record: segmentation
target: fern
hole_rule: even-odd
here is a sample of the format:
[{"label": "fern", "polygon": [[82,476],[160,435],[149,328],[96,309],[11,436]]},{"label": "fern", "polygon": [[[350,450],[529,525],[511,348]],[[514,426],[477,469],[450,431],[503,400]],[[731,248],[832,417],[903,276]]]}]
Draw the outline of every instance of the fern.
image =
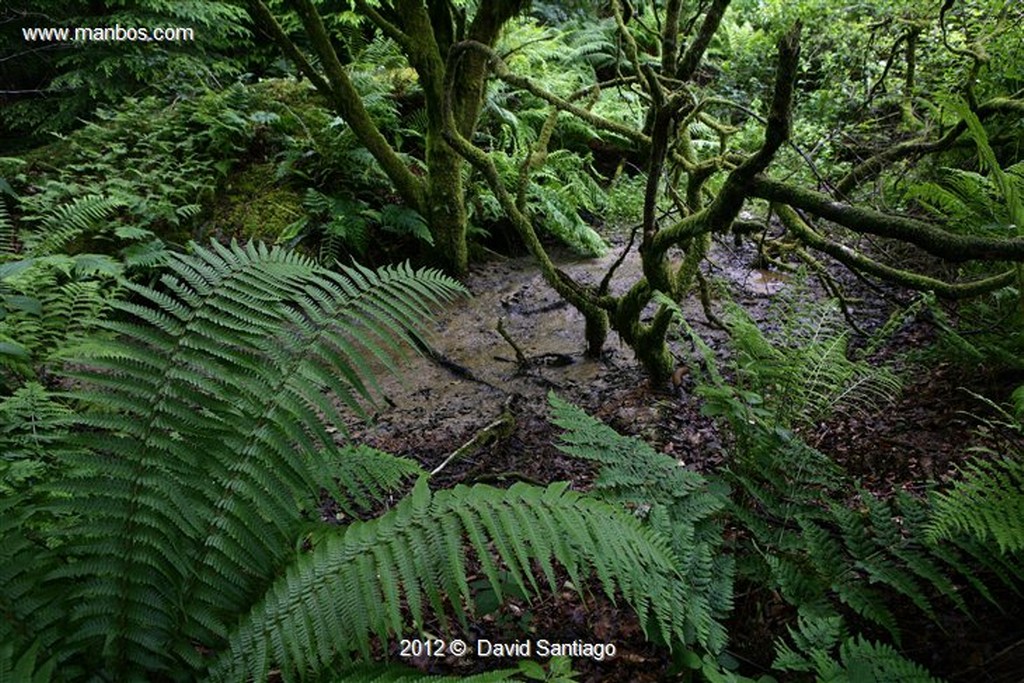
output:
[{"label": "fern", "polygon": [[799,618],[797,629],[788,629],[795,648],[780,639],[776,646],[777,655],[773,666],[776,670],[814,673],[817,681],[824,683],[855,683],[861,681],[884,681],[896,683],[939,683],[939,679],[934,678],[921,666],[903,656],[889,645],[868,641],[860,636],[852,637],[846,636],[841,619],[831,617],[818,619]]},{"label": "fern", "polygon": [[45,475],[47,469],[57,461],[55,450],[61,431],[70,423],[71,411],[56,400],[52,393],[37,382],[28,382],[0,401],[0,479],[0,494],[6,494],[15,489],[23,488]]},{"label": "fern", "polygon": [[[722,477],[735,490],[726,512],[744,529],[751,547],[737,543],[738,576],[756,586],[771,586],[806,617],[831,618],[851,611],[885,629],[898,643],[900,626],[891,608],[893,596],[898,594],[934,619],[938,598],[966,613],[967,606],[958,586],[965,580],[989,597],[988,589],[979,580],[979,566],[987,568],[1009,586],[1018,585],[1022,574],[978,545],[961,544],[956,548],[943,548],[931,543],[925,529],[930,518],[927,502],[902,493],[886,501],[858,488],[838,465],[802,441],[794,425],[806,424],[807,417],[835,404],[835,397],[849,395],[848,385],[857,386],[879,371],[840,355],[826,315],[808,315],[805,308],[797,308],[798,321],[774,317],[779,341],[770,341],[747,316],[731,319],[731,341],[735,349],[730,373],[720,370],[714,354],[692,329],[683,323],[703,361],[694,367],[698,394],[705,397],[704,413],[720,417],[733,436],[730,462]],[[824,376],[832,376],[848,384],[816,388]],[[809,382],[810,388],[790,387],[800,381],[786,375],[788,371]],[[835,354],[839,369],[821,367]],[[857,490],[857,498],[849,500],[849,490]]]},{"label": "fern", "polygon": [[379,220],[383,230],[399,235],[410,235],[430,246],[434,244],[432,235],[424,218],[417,212],[411,208],[393,204],[385,207],[380,213]]},{"label": "fern", "polygon": [[12,642],[0,645],[0,681],[15,683],[47,683],[51,680],[57,663],[52,660],[42,663],[37,663],[38,645],[34,646],[15,660],[13,655],[14,649]]},{"label": "fern", "polygon": [[273,662],[288,672],[313,671],[338,660],[345,664],[355,651],[369,658],[372,633],[383,639],[403,631],[402,607],[407,605],[415,627],[422,627],[426,607],[443,618],[446,602],[462,617],[462,604],[471,600],[463,538],[467,540],[495,592],[501,595],[502,586],[491,552],[497,550],[519,589],[535,594],[540,587],[533,575],[533,562],[541,568],[548,589],[558,590],[552,559],[566,568],[574,585],[583,586],[586,575],[593,569],[610,595],[620,591],[639,612],[643,623],[654,623],[666,634],[681,633],[677,610],[686,597],[674,583],[672,556],[658,537],[610,507],[566,490],[566,485],[554,485],[544,490],[519,484],[506,491],[480,486],[431,493],[422,478],[410,498],[379,519],[351,525],[340,533],[326,533],[313,540],[313,551],[300,557],[229,636],[229,650],[214,666],[209,680],[263,679]]},{"label": "fern", "polygon": [[565,430],[560,437],[559,449],[575,457],[597,462],[602,467],[594,483],[596,491],[605,499],[633,510],[637,516],[646,519],[651,526],[672,540],[672,548],[679,560],[680,584],[688,598],[684,614],[687,642],[717,653],[725,646],[726,633],[721,621],[732,608],[733,559],[722,553],[722,527],[715,517],[726,505],[724,494],[699,473],[688,470],[675,460],[657,452],[640,440],[622,436],[581,410],[550,393],[553,423]]},{"label": "fern", "polygon": [[812,425],[840,409],[855,412],[867,412],[892,401],[902,388],[899,380],[890,372],[862,361],[850,360],[847,348],[848,334],[843,328],[838,306],[833,302],[818,304],[800,304],[794,295],[782,296],[769,315],[779,327],[772,335],[766,335],[743,308],[731,304],[727,306],[725,319],[736,354],[737,382],[763,397],[766,409],[773,413],[773,421],[786,426]]},{"label": "fern", "polygon": [[16,233],[13,222],[9,214],[4,200],[0,197],[0,259],[10,256],[16,252]]},{"label": "fern", "polygon": [[120,198],[95,195],[87,195],[73,200],[69,203],[58,207],[46,215],[38,218],[39,224],[37,229],[25,232],[22,236],[27,254],[31,256],[49,255],[66,251],[70,243],[87,233],[96,231],[125,203]]},{"label": "fern", "polygon": [[976,458],[966,463],[961,469],[963,479],[957,480],[949,490],[935,494],[933,519],[927,529],[932,540],[948,539],[963,533],[970,534],[983,542],[994,541],[1003,553],[1017,553],[1024,548],[1024,460],[1019,452],[999,459],[988,461]]},{"label": "fern", "polygon": [[[357,409],[355,395],[370,395],[362,377],[372,376],[361,354],[369,354],[390,365],[396,340],[408,338],[429,303],[449,297],[458,287],[439,275],[398,268],[375,273],[354,268],[336,276],[286,252],[255,247],[195,249],[195,256],[174,258],[161,290],[129,285],[137,300],[114,305],[124,316],[105,325],[127,341],[80,348],[79,357],[89,367],[77,376],[87,386],[74,397],[95,409],[82,415],[82,427],[99,430],[79,437],[94,453],[77,461],[73,475],[57,489],[70,511],[92,521],[76,531],[74,576],[78,566],[97,566],[96,575],[80,583],[79,639],[101,632],[122,634],[108,643],[107,655],[143,666],[152,658],[197,658],[189,639],[205,642],[224,628],[216,625],[256,591],[286,556],[302,513],[325,486],[341,501],[345,494],[324,474],[338,471],[328,460],[336,451],[322,423],[343,424],[337,406],[319,391],[322,386]],[[197,616],[186,615],[166,587],[167,580],[192,597]],[[208,520],[197,519],[196,509],[216,511]],[[220,582],[225,575],[237,577],[229,589]],[[223,458],[199,459],[200,453],[221,453]],[[122,528],[111,548],[110,532]]]},{"label": "fern", "polygon": [[[66,397],[77,409],[47,430],[62,464],[26,493],[0,498],[0,579],[0,642],[13,644],[10,658],[20,671],[54,661],[56,678],[264,680],[273,669],[288,679],[331,673],[345,681],[345,670],[369,657],[375,640],[425,626],[428,612],[446,622],[453,613],[464,625],[471,600],[470,573],[481,571],[497,596],[511,586],[525,595],[559,587],[554,564],[562,565],[576,586],[585,587],[592,573],[609,595],[621,595],[635,608],[649,634],[673,642],[685,637],[688,598],[677,581],[677,559],[665,538],[618,509],[554,485],[544,489],[522,485],[503,491],[482,486],[430,493],[418,464],[365,448],[336,446],[334,432],[342,427],[341,402],[358,411],[372,393],[374,372],[393,363],[399,343],[413,341],[428,309],[462,291],[455,282],[432,271],[413,272],[407,267],[328,271],[293,253],[254,245],[215,246],[172,257],[158,286],[126,285],[133,298],[115,303],[116,315],[102,325],[114,339],[84,341],[73,353],[75,392]],[[346,517],[366,517],[411,476],[421,477],[412,494],[380,517],[338,526],[317,522],[325,490]],[[32,538],[44,527],[52,542],[38,545]]]},{"label": "fern", "polygon": [[965,536],[984,547],[994,541],[1002,555],[1013,565],[1024,545],[1024,450],[1019,443],[1024,431],[1024,412],[1021,408],[1024,391],[1024,385],[1012,392],[1010,405],[1002,406],[981,396],[974,395],[997,414],[997,418],[985,420],[986,426],[1005,431],[1009,436],[1003,449],[980,447],[975,449],[977,455],[966,462],[960,469],[961,476],[947,490],[932,493],[932,517],[927,523],[928,538],[933,542],[954,540],[962,543]]},{"label": "fern", "polygon": [[15,377],[32,377],[45,373],[50,364],[58,362],[66,349],[86,336],[95,334],[112,301],[120,290],[116,279],[122,272],[121,265],[107,257],[83,254],[74,256],[48,256],[9,262],[0,266],[0,367],[10,370]]}]

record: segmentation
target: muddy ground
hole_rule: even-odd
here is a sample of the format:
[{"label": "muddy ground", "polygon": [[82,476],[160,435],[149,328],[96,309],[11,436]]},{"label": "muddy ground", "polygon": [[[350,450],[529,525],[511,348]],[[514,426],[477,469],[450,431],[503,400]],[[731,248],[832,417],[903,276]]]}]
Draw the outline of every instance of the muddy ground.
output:
[{"label": "muddy ground", "polygon": [[[592,475],[590,465],[569,458],[554,447],[558,431],[548,423],[546,395],[553,390],[625,434],[637,435],[699,471],[714,471],[726,456],[718,429],[701,411],[689,377],[682,377],[679,386],[651,387],[628,350],[612,332],[601,360],[583,357],[582,318],[547,285],[529,258],[496,258],[476,265],[465,282],[473,295],[439,312],[429,343],[437,355],[408,358],[399,373],[379,380],[384,397],[371,424],[354,421],[350,426],[354,439],[389,452],[414,458],[430,471],[445,463],[431,483],[438,488],[457,484],[568,481],[585,490]],[[881,354],[897,360],[906,388],[897,403],[869,415],[837,417],[805,437],[815,446],[842,462],[869,490],[886,495],[900,489],[920,492],[929,479],[950,477],[972,443],[985,407],[964,388],[1003,400],[1016,379],[978,375],[930,360],[926,365],[905,360],[902,352],[925,350],[936,334],[926,319],[916,319],[900,327]],[[576,660],[583,680],[635,681],[664,679],[670,663],[664,651],[648,644],[627,609],[596,597],[583,604],[569,591],[533,604],[515,603],[482,619],[463,637],[510,640],[525,627],[537,637],[609,641],[620,646],[616,660],[600,663]],[[904,644],[908,654],[953,681],[1024,681],[1024,631],[1015,617],[980,601],[973,621],[955,613],[938,624],[923,621]],[[795,286],[787,274],[757,269],[751,245],[716,244],[705,270],[707,277],[728,284],[732,297],[764,325],[772,325],[772,301]],[[733,652],[750,675],[771,664],[771,638],[782,632],[779,624],[739,603],[730,629],[736,643]],[[868,287],[850,275],[835,275],[860,302],[852,306],[851,315],[867,330],[878,328],[907,295]],[[516,420],[512,434],[446,464],[447,457],[495,420],[508,408]],[[626,246],[621,243],[600,259],[560,258],[561,266],[576,277],[597,282]],[[724,354],[724,334],[708,325],[697,297],[683,307],[687,318],[713,348]],[[422,669],[464,673],[479,670],[480,661],[414,661]],[[618,271],[611,289],[622,292],[640,272],[636,257],[629,256]],[[516,361],[515,352],[497,331],[498,320],[531,363],[525,371]],[[822,297],[821,286],[812,281],[802,289],[805,296]],[[691,350],[676,340],[672,349],[680,360]],[[1008,599],[1021,606],[1019,595]]]}]

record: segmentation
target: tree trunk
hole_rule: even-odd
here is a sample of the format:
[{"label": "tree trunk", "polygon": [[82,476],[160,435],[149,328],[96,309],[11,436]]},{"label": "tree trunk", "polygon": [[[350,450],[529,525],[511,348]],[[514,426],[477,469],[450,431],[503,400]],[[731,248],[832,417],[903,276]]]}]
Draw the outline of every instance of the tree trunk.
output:
[{"label": "tree trunk", "polygon": [[468,221],[462,181],[462,169],[463,159],[447,143],[440,132],[430,132],[427,138],[427,159],[428,179],[426,216],[430,232],[434,236],[436,252],[448,271],[456,275],[464,275],[468,267],[467,227]]}]

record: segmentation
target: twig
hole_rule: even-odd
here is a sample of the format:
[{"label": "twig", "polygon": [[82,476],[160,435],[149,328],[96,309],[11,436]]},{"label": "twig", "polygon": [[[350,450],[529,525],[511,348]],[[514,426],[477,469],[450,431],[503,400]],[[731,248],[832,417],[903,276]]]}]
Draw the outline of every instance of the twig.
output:
[{"label": "twig", "polygon": [[528,360],[517,343],[511,337],[504,326],[504,317],[498,319],[496,329],[499,334],[512,348],[516,356],[516,362],[520,370],[525,370],[529,364]]},{"label": "twig", "polygon": [[428,475],[432,477],[440,472],[453,461],[460,459],[482,448],[489,443],[495,442],[509,436],[515,428],[515,420],[509,408],[510,396],[501,414],[498,418],[483,428],[468,441],[450,454],[444,461],[432,470]]}]

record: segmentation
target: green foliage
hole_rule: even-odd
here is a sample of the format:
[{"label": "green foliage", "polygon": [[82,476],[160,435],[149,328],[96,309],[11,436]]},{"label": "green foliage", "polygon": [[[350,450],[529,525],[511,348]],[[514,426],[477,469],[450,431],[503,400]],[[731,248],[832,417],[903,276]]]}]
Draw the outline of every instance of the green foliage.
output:
[{"label": "green foliage", "polygon": [[621,174],[609,185],[605,199],[605,219],[612,226],[629,227],[642,221],[643,211],[644,195],[647,179],[644,174],[631,175]]},{"label": "green foliage", "polygon": [[937,494],[934,520],[929,532],[936,538],[947,538],[959,533],[971,533],[984,542],[992,538],[1003,552],[1016,552],[1024,548],[1024,462],[1018,453],[992,461],[977,459],[968,462],[962,469],[963,479],[957,481],[950,490]]},{"label": "green foliage", "polygon": [[[470,574],[480,572],[500,597],[508,581],[525,595],[559,587],[554,564],[564,567],[574,585],[585,588],[592,573],[609,595],[621,595],[634,606],[651,635],[673,642],[683,637],[688,599],[676,582],[677,561],[666,539],[612,506],[567,490],[567,484],[501,490],[483,486],[431,492],[418,464],[365,448],[336,445],[334,433],[343,426],[342,403],[359,412],[380,367],[392,367],[400,344],[417,339],[427,309],[463,291],[456,282],[435,272],[396,267],[372,271],[357,267],[330,272],[291,252],[259,246],[214,246],[171,257],[157,287],[126,283],[132,298],[114,303],[115,315],[101,325],[115,337],[83,340],[72,356],[76,387],[69,408],[53,406],[53,396],[31,384],[0,405],[12,426],[0,438],[25,452],[59,454],[59,468],[34,474],[34,487],[0,498],[1,637],[4,669],[68,681],[93,676],[130,680],[264,680],[273,668],[289,680],[332,672],[345,681],[345,669],[369,658],[374,641],[424,629],[428,612],[447,623],[453,612],[464,625],[466,605],[472,605]],[[412,494],[377,518],[382,502],[413,476],[421,477]],[[329,526],[316,518],[325,491],[342,511]],[[32,539],[42,532],[52,541],[41,545]]]},{"label": "green foliage", "polygon": [[[772,331],[766,334],[747,312],[735,304],[727,304],[724,319],[735,354],[736,386],[743,391],[749,391],[761,398],[757,408],[767,423],[793,427],[810,426],[839,410],[869,412],[891,402],[901,389],[900,381],[884,367],[875,367],[863,360],[851,360],[848,351],[849,334],[836,301],[808,305],[798,289],[779,294],[768,313]],[[709,387],[703,392],[710,400],[706,409],[715,412],[716,388]]]},{"label": "green foliage", "polygon": [[857,683],[863,681],[890,681],[896,683],[939,683],[939,679],[933,677],[921,666],[906,658],[888,644],[868,641],[861,636],[850,637],[846,634],[841,620],[837,617],[816,618],[799,618],[797,629],[788,629],[795,648],[781,639],[777,644],[777,657],[773,665],[776,670],[813,673],[819,683]]},{"label": "green foliage", "polygon": [[[870,671],[876,680],[929,680],[923,669],[900,656],[892,647],[844,634],[841,614],[847,610],[886,629],[898,642],[898,623],[891,607],[894,593],[902,596],[935,618],[934,595],[940,595],[962,610],[967,610],[956,577],[963,571],[978,585],[963,557],[925,542],[928,512],[923,502],[903,494],[888,502],[862,491],[854,502],[842,502],[841,492],[849,485],[837,467],[784,429],[745,440],[748,450],[720,477],[703,477],[636,439],[622,436],[552,395],[553,421],[565,430],[560,448],[569,454],[601,464],[594,488],[605,498],[626,506],[653,528],[666,530],[681,561],[680,574],[688,597],[689,643],[719,653],[728,640],[719,622],[732,607],[733,557],[738,564],[736,578],[778,594],[799,610],[798,630],[790,630],[796,647],[780,642],[776,670],[815,672],[822,681],[863,680],[857,677]],[[701,671],[710,680],[741,680],[713,659],[692,653],[684,665]],[[725,527],[742,530],[727,544],[723,537]]]},{"label": "green foliage", "polygon": [[53,393],[37,382],[28,382],[0,401],[0,488],[0,495],[10,495],[15,491],[27,489],[35,482],[44,478],[59,461],[55,447],[59,442],[63,429],[71,423],[72,412],[56,398]]},{"label": "green foliage", "polygon": [[13,642],[0,645],[0,681],[15,683],[47,683],[51,681],[56,664],[53,660],[43,663],[37,663],[38,646],[33,646],[16,660],[13,658],[14,648]]},{"label": "green foliage", "polygon": [[314,539],[312,552],[302,555],[268,591],[266,598],[230,633],[227,653],[214,665],[210,680],[263,679],[271,662],[289,671],[314,670],[339,659],[346,664],[353,651],[368,659],[371,633],[383,638],[403,631],[402,605],[407,605],[416,626],[423,624],[425,606],[443,618],[446,599],[461,616],[461,600],[470,600],[464,538],[497,591],[501,584],[491,553],[495,548],[522,590],[532,594],[541,589],[533,572],[534,561],[541,569],[548,589],[558,590],[551,560],[565,566],[574,584],[582,586],[587,572],[595,571],[609,595],[621,591],[641,615],[670,634],[680,632],[676,610],[686,598],[674,587],[671,555],[656,535],[607,505],[579,496],[560,484],[543,489],[519,484],[506,491],[483,486],[431,493],[422,479],[409,498],[375,521],[353,523],[342,533],[325,533]]},{"label": "green foliage", "polygon": [[379,211],[372,208],[364,201],[342,196],[329,196],[310,187],[306,192],[303,203],[307,214],[289,226],[279,237],[281,241],[317,239],[319,246],[319,258],[322,263],[344,262],[346,255],[364,256],[373,241],[375,231],[388,233],[398,238],[413,238],[429,245],[433,245],[433,238],[423,217],[412,208],[391,204]]},{"label": "green foliage", "polygon": [[[93,251],[114,236],[137,245],[127,255],[149,262],[156,238],[184,244],[197,225],[204,206],[212,200],[219,182],[266,127],[255,92],[236,85],[218,93],[206,92],[167,107],[156,98],[125,101],[117,111],[99,110],[96,119],[60,142],[36,152],[33,161],[10,180],[17,187],[25,187],[19,198],[20,223],[49,221],[39,229],[61,224],[58,240],[81,239],[83,234],[93,240]],[[106,232],[85,231],[83,221],[104,219]],[[78,224],[66,223],[66,219],[78,219]],[[53,167],[46,153],[56,158]],[[60,242],[46,246],[55,249]]]},{"label": "green foliage", "polygon": [[[959,99],[951,103],[952,110],[967,123],[968,134],[977,150],[977,170],[958,168],[940,168],[936,180],[913,185],[907,192],[907,199],[916,202],[961,233],[997,237],[1017,237],[1024,222],[1024,162],[1002,168],[977,116]],[[935,351],[959,363],[994,369],[1002,368],[1017,369],[1024,367],[1024,307],[1022,301],[1024,282],[1018,265],[1018,276],[1013,285],[961,304],[956,312],[955,320],[931,298],[927,300],[935,323],[941,332]],[[991,266],[968,266],[964,269],[976,275],[985,276],[994,274]]]},{"label": "green foliage", "polygon": [[[783,598],[808,616],[828,616],[849,609],[899,637],[898,623],[890,607],[892,593],[900,594],[929,616],[936,615],[932,595],[939,595],[962,610],[967,608],[954,580],[966,570],[964,559],[937,549],[925,541],[926,508],[924,502],[902,493],[887,501],[860,489],[834,462],[802,441],[794,427],[808,424],[806,415],[824,416],[838,408],[873,376],[884,372],[840,357],[831,357],[832,349],[842,345],[842,335],[822,324],[825,319],[801,310],[779,321],[780,329],[796,331],[786,342],[769,342],[750,322],[731,327],[734,358],[731,372],[738,386],[727,384],[709,352],[702,359],[711,369],[701,372],[697,392],[706,397],[705,412],[722,417],[735,439],[735,452],[725,477],[738,490],[731,513],[745,526],[759,551],[740,563],[741,575],[759,584],[775,585]],[[808,390],[784,392],[785,408],[772,393],[786,377],[786,367],[806,382]],[[836,374],[827,394],[813,390],[823,372]],[[852,501],[847,500],[851,489],[858,492]],[[704,345],[691,330],[695,345]],[[896,388],[887,380],[879,386]]]},{"label": "green foliage", "polygon": [[[607,248],[605,241],[582,217],[580,211],[596,214],[604,204],[604,192],[590,174],[587,160],[571,152],[559,151],[546,157],[547,161],[532,174],[526,193],[527,208],[542,231],[583,255],[594,256],[603,254]],[[473,217],[476,221],[499,220],[503,214],[496,198],[487,186],[481,183],[472,204],[478,208]],[[519,165],[523,159],[494,151],[492,157],[509,186],[514,185],[519,175]],[[530,151],[526,151],[521,157],[525,157]]]},{"label": "green foliage", "polygon": [[[720,417],[734,439],[727,470],[721,476],[734,492],[726,512],[742,530],[731,548],[737,555],[737,578],[754,586],[769,587],[807,619],[836,619],[850,612],[885,629],[898,643],[900,626],[891,606],[897,594],[934,619],[937,614],[937,598],[966,612],[960,586],[965,580],[986,596],[990,595],[978,576],[988,570],[1010,585],[1019,584],[1024,575],[983,543],[959,543],[954,547],[942,547],[929,536],[930,510],[928,502],[901,492],[888,500],[860,489],[838,465],[803,441],[797,430],[809,414],[825,416],[820,407],[843,409],[830,393],[823,403],[815,391],[782,394],[790,405],[780,411],[779,399],[771,396],[785,376],[786,365],[814,387],[816,373],[807,371],[822,364],[816,348],[829,349],[836,345],[836,331],[828,331],[820,318],[803,309],[793,314],[799,319],[774,318],[779,330],[796,330],[794,337],[770,341],[746,318],[730,325],[732,357],[729,368],[723,371],[710,348],[684,323],[702,363],[694,365],[698,393],[706,398],[704,412]],[[852,662],[888,658],[888,650],[859,641],[849,641],[841,651],[840,663],[856,668]],[[836,396],[854,395],[848,389],[864,382],[868,367],[856,372],[838,369]],[[803,340],[807,360],[790,351],[796,339]]]},{"label": "green foliage", "polygon": [[111,258],[96,255],[83,254],[75,256],[53,255],[0,263],[0,366],[5,372],[0,374],[0,386],[18,385],[18,378],[27,378],[45,374],[53,363],[59,361],[64,351],[86,337],[96,334],[111,301],[120,291],[118,278],[123,267]]},{"label": "green foliage", "polygon": [[[4,38],[28,48],[10,56],[12,84],[35,88],[42,84],[48,96],[23,99],[0,111],[0,126],[21,133],[64,131],[77,125],[79,118],[98,105],[114,104],[141,91],[156,92],[169,98],[191,93],[238,73],[241,64],[230,56],[243,41],[245,13],[237,4],[229,2],[170,2],[166,0],[111,0],[84,5],[61,0],[39,3],[14,0],[5,7]],[[116,28],[148,30],[173,27],[193,28],[193,39],[169,41],[133,41],[23,42],[22,28],[70,28]]]},{"label": "green foliage", "polygon": [[[69,203],[54,208],[48,215],[23,218],[22,223],[28,225],[19,235],[23,243],[24,253],[30,257],[71,251],[71,243],[80,239],[87,234],[91,237],[103,237],[104,228],[113,227],[111,217],[124,203],[116,197],[106,197],[98,195],[86,195],[72,199]],[[33,222],[39,223],[33,226]]]},{"label": "green foliage", "polygon": [[978,117],[965,101],[954,99],[948,106],[967,125],[967,134],[977,147],[979,172],[955,168],[943,168],[937,182],[925,182],[911,187],[906,198],[916,201],[961,232],[994,236],[1017,236],[1024,225],[1024,163],[1019,163],[1004,169],[1000,164],[990,143],[989,136]]},{"label": "green foliage", "polygon": [[680,588],[687,597],[686,610],[681,616],[686,624],[686,643],[717,653],[726,645],[726,633],[721,621],[732,608],[733,559],[722,553],[722,527],[713,517],[726,506],[726,499],[722,489],[713,485],[703,476],[684,467],[681,463],[656,451],[640,440],[621,436],[612,429],[551,393],[548,398],[552,408],[552,422],[564,430],[560,437],[559,449],[575,457],[595,461],[601,468],[593,486],[602,498],[626,507],[672,541],[672,549],[679,560]]},{"label": "green foliage", "polygon": [[989,406],[999,410],[1002,418],[997,425],[1011,432],[1015,440],[1008,442],[1007,452],[1000,453],[988,448],[979,449],[979,454],[967,462],[961,469],[962,478],[955,481],[949,489],[934,494],[933,516],[928,525],[928,535],[931,540],[951,539],[966,533],[984,543],[994,540],[1002,553],[1015,557],[1024,547],[1024,448],[1019,446],[1019,439],[1024,437],[1024,410],[1020,410],[1020,401],[1024,394],[1024,386],[1013,394],[1018,403],[1014,408],[1017,414],[1012,414],[990,402]]}]

